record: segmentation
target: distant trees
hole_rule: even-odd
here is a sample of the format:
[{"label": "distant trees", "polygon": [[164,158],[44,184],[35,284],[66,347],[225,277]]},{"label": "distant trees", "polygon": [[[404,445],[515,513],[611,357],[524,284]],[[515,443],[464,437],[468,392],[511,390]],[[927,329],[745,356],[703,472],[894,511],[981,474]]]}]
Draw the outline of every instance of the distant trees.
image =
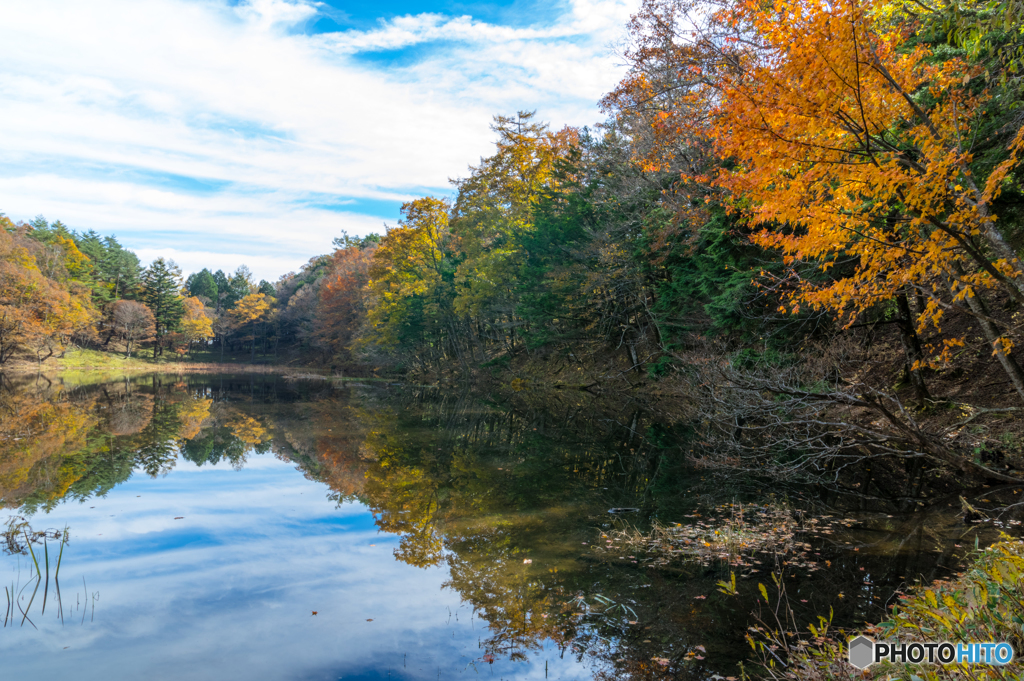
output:
[{"label": "distant trees", "polygon": [[89,258],[90,266],[86,275],[79,278],[88,284],[92,290],[94,303],[99,307],[123,298],[131,298],[137,293],[140,283],[141,265],[136,255],[122,247],[115,237],[101,237],[93,230],[80,235],[73,235],[73,239],[82,253]]},{"label": "distant trees", "polygon": [[319,292],[324,279],[330,272],[333,260],[331,256],[321,255],[311,258],[298,272],[285,274],[278,282],[275,288],[275,320],[276,332],[279,342],[291,347],[295,351],[305,353],[321,353],[324,349],[316,330],[320,314],[319,301]]},{"label": "distant trees", "polygon": [[[102,237],[94,231],[75,232],[59,221],[51,223],[40,215],[28,223],[16,224],[0,213],[0,365],[18,355],[32,355],[40,362],[74,345],[100,342],[105,347],[116,339],[126,358],[136,354],[141,346],[152,341],[154,358],[171,346],[182,355],[193,350],[197,343],[219,337],[222,355],[230,337],[244,327],[254,342],[261,331],[265,347],[280,332],[274,305],[277,288],[267,280],[257,280],[244,264],[229,275],[204,268],[183,282],[181,269],[172,261],[158,257],[147,267],[142,267],[136,255],[122,246],[114,236]],[[310,305],[304,313],[308,329],[312,329],[315,305]]]}]

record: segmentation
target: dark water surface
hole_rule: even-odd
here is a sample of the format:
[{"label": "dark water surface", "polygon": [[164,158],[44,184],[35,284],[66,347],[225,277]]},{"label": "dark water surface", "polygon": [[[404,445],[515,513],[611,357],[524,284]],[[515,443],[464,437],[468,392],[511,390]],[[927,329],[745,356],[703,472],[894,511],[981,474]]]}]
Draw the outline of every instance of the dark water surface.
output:
[{"label": "dark water surface", "polygon": [[[160,376],[73,388],[42,380],[3,384],[0,394],[0,520],[10,529],[0,563],[0,604],[7,609],[0,638],[3,679],[620,679],[712,678],[734,674],[751,649],[743,642],[759,581],[767,582],[776,551],[796,614],[808,622],[832,608],[840,625],[878,620],[899,586],[948,575],[969,548],[995,539],[997,527],[964,526],[952,501],[891,508],[752,480],[730,479],[680,465],[683,433],[623,404],[609,406],[584,393],[504,400],[383,382],[298,382],[275,377]],[[748,546],[746,562],[703,557],[668,561],[618,541],[630,527],[646,528],[680,522],[689,537],[731,531]],[[740,596],[718,594],[715,582],[739,575]],[[26,549],[27,532],[52,531]],[[66,546],[56,537],[67,527]]]}]

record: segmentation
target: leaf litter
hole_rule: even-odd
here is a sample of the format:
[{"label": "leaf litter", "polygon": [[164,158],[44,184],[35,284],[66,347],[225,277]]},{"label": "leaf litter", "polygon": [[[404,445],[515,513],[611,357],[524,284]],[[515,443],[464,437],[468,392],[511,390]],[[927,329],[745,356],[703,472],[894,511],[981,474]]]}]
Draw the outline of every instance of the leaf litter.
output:
[{"label": "leaf litter", "polygon": [[[707,514],[695,513],[685,517],[693,520],[689,523],[655,524],[649,532],[643,532],[635,528],[602,531],[602,543],[595,546],[598,551],[617,556],[618,560],[627,560],[655,567],[669,566],[675,563],[687,563],[708,566],[714,563],[726,563],[734,567],[747,569],[745,576],[771,570],[776,557],[785,556],[784,565],[791,569],[804,569],[810,572],[826,569],[825,561],[818,559],[809,540],[824,539],[860,524],[858,520],[829,515],[813,515],[779,506],[748,505],[729,503],[712,508]],[[770,564],[762,558],[771,558]]]}]

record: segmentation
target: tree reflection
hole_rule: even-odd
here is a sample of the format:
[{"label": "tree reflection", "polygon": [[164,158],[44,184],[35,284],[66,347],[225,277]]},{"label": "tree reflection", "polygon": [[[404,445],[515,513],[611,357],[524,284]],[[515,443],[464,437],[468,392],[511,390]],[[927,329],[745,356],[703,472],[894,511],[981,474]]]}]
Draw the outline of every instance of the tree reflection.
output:
[{"label": "tree reflection", "polygon": [[66,498],[83,500],[95,496],[102,496],[138,471],[154,477],[165,474],[176,466],[180,457],[197,465],[228,461],[233,467],[243,466],[248,449],[269,450],[270,431],[259,420],[230,405],[216,405],[208,389],[179,381],[168,385],[129,380],[95,387],[70,388],[54,383],[13,383],[6,378],[0,386],[0,503],[9,508],[21,507],[28,513],[49,509]]},{"label": "tree reflection", "polygon": [[[616,493],[643,494],[648,482],[643,470],[622,463],[618,450],[607,443],[628,440],[611,420],[594,431],[595,419],[578,419],[580,405],[567,400],[560,415],[534,409],[491,409],[462,399],[424,394],[419,402],[402,409],[376,409],[364,416],[368,425],[365,446],[373,452],[373,463],[367,471],[364,501],[373,509],[379,529],[400,535],[396,558],[419,568],[445,562],[450,574],[445,586],[458,592],[487,624],[489,634],[482,642],[481,661],[492,661],[500,657],[520,662],[545,646],[555,645],[562,653],[579,657],[599,652],[613,618],[583,613],[576,596],[594,591],[594,570],[577,560],[584,542],[592,537],[593,530],[580,522],[605,497],[603,488],[614,485]],[[602,657],[624,655],[616,642]]]},{"label": "tree reflection", "polygon": [[98,421],[89,404],[74,403],[59,392],[51,389],[30,392],[14,390],[6,380],[0,387],[0,500],[5,508],[15,508],[31,498],[40,503],[48,503],[63,497],[69,488],[88,470],[87,437]]},{"label": "tree reflection", "polygon": [[[604,405],[582,395],[523,396],[514,404],[491,405],[464,395],[415,388],[395,398],[359,385],[295,384],[273,379],[192,376],[167,382],[154,377],[75,389],[48,383],[0,384],[0,500],[7,508],[22,507],[26,514],[51,508],[62,500],[101,496],[135,474],[159,476],[180,465],[242,467],[253,452],[270,452],[328,487],[328,497],[339,503],[357,500],[371,509],[378,529],[398,536],[395,559],[419,568],[442,566],[449,572],[445,585],[472,606],[488,629],[481,641],[480,661],[524,660],[554,646],[560,654],[587,660],[599,679],[707,678],[745,657],[746,612],[715,596],[715,582],[729,579],[729,566],[657,569],[629,560],[612,560],[590,548],[614,521],[607,511],[611,506],[665,507],[681,489],[695,495],[734,494],[715,481],[699,482],[701,473],[658,473],[652,440],[672,441],[673,435],[634,410]],[[837,617],[867,619],[846,576],[821,576],[792,590],[813,601],[815,590],[852,595],[836,605]],[[837,546],[821,557],[862,581],[864,564]],[[900,559],[877,564],[878,574],[913,575],[932,557],[919,564]],[[740,588],[756,589],[756,580],[746,580]],[[926,556],[921,547],[904,555]]]}]

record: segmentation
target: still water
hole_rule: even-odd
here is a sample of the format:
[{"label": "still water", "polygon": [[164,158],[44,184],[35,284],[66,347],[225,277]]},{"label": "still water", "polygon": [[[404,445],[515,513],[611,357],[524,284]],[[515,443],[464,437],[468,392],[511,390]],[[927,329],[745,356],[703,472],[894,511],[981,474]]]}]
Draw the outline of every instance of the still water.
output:
[{"label": "still water", "polygon": [[[768,581],[771,561],[779,558],[797,616],[809,621],[832,608],[840,625],[880,619],[898,587],[947,575],[968,549],[1018,525],[964,527],[949,503],[893,508],[686,468],[680,452],[686,429],[666,424],[625,403],[607,404],[585,393],[497,398],[383,382],[304,381],[262,376],[153,376],[74,388],[44,379],[4,383],[0,392],[0,517],[8,531],[0,565],[4,626],[0,638],[4,678],[30,679],[629,679],[710,678],[735,674],[750,650],[744,641],[758,580]],[[628,533],[673,525],[713,551],[672,560],[624,540]],[[728,528],[747,545],[747,561],[714,555],[714,531]],[[714,584],[738,573],[741,595],[721,595]]]}]

